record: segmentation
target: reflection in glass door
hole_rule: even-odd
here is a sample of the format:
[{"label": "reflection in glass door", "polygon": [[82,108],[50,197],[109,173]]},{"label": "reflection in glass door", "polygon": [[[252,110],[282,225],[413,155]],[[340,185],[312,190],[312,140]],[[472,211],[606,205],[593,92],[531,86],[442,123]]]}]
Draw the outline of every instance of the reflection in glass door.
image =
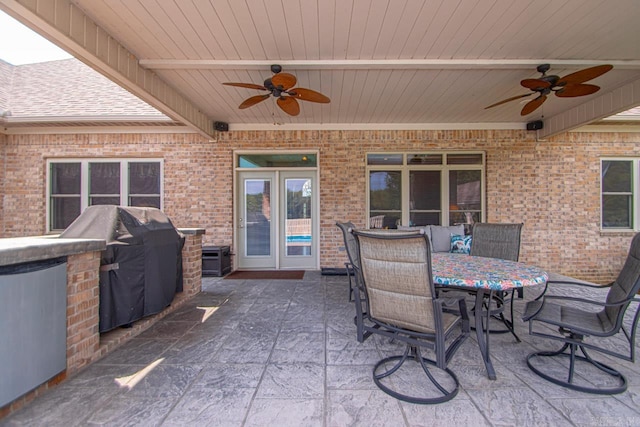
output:
[{"label": "reflection in glass door", "polygon": [[280,175],[280,185],[282,190],[283,220],[281,247],[280,266],[284,268],[316,268],[316,260],[314,235],[315,220],[314,185],[315,172],[303,171],[282,171]]},{"label": "reflection in glass door", "polygon": [[287,256],[311,256],[311,243],[312,239],[311,228],[311,179],[285,179],[286,197],[286,252]]},{"label": "reflection in glass door", "polygon": [[272,184],[275,176],[273,172],[261,173],[244,172],[240,174],[239,181],[241,192],[239,199],[238,230],[238,268],[275,268],[275,259],[273,239],[275,228],[275,224],[272,217]]}]

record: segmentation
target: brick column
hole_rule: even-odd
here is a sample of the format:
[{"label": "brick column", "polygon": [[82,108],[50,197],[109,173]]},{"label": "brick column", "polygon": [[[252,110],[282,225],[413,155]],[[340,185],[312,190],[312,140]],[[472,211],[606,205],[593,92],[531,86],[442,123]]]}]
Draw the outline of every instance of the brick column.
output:
[{"label": "brick column", "polygon": [[88,252],[69,256],[67,262],[67,374],[72,374],[97,359],[99,355],[98,349],[100,344],[99,327],[99,280],[100,252]]},{"label": "brick column", "polygon": [[183,265],[183,293],[188,298],[200,292],[202,288],[202,237],[204,233],[204,229],[181,229],[180,230],[185,236],[185,243],[182,251]]}]

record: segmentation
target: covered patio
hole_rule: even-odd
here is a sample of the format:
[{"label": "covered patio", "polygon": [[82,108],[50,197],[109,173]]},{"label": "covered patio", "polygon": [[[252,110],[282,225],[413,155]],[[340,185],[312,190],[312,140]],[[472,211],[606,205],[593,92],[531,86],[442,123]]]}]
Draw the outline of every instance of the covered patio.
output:
[{"label": "covered patio", "polygon": [[[318,271],[307,271],[303,280],[234,280],[218,278],[203,278],[203,291],[182,308],[68,381],[44,393],[22,410],[1,421],[1,425],[102,425],[331,426],[358,425],[410,426],[491,425],[544,426],[566,425],[585,426],[633,426],[639,423],[640,367],[608,358],[602,358],[629,377],[630,386],[625,393],[608,397],[596,396],[561,388],[538,377],[526,367],[525,356],[537,349],[553,348],[554,344],[528,336],[526,325],[516,316],[515,327],[523,342],[517,344],[510,334],[492,335],[492,351],[498,378],[494,381],[488,380],[474,336],[457,353],[449,366],[460,378],[461,391],[452,401],[438,405],[416,405],[401,402],[383,393],[374,384],[371,375],[373,365],[385,355],[398,350],[397,345],[375,335],[360,345],[356,340],[353,303],[347,302],[347,278],[343,276],[322,276]],[[525,300],[533,298],[539,289],[527,289]],[[516,312],[523,310],[524,302],[516,299]]]},{"label": "covered patio", "polygon": [[[63,382],[31,391],[17,410],[5,406],[0,425],[408,425],[639,425],[640,365],[604,358],[627,376],[630,384],[625,393],[605,398],[568,390],[544,381],[526,368],[526,354],[555,346],[527,334],[527,326],[519,320],[525,302],[516,300],[516,330],[524,342],[516,343],[510,333],[491,337],[497,380],[489,381],[473,333],[450,364],[462,382],[459,396],[446,404],[421,406],[402,403],[379,391],[371,377],[372,366],[398,346],[377,336],[358,344],[345,276],[322,276],[321,269],[342,268],[346,255],[334,221],[349,219],[362,229],[375,225],[371,200],[371,175],[386,165],[368,165],[369,157],[395,155],[407,160],[390,174],[406,173],[397,198],[404,200],[396,225],[411,225],[408,173],[438,170],[444,178],[435,188],[438,221],[452,226],[459,206],[449,202],[449,164],[435,169],[428,159],[470,153],[481,158],[472,191],[480,222],[524,222],[521,261],[561,273],[607,284],[619,269],[631,237],[640,230],[637,181],[624,195],[621,226],[605,227],[603,219],[603,161],[628,165],[635,180],[640,172],[640,134],[637,120],[640,102],[640,46],[637,42],[638,4],[628,0],[615,7],[605,0],[504,2],[491,0],[385,1],[186,1],[0,0],[0,9],[74,55],[75,60],[19,68],[0,61],[0,77],[17,88],[17,93],[0,86],[0,238],[54,234],[65,228],[52,223],[52,179],[56,163],[78,164],[78,212],[90,203],[86,174],[93,163],[119,163],[123,172],[136,162],[154,163],[161,172],[152,194],[178,227],[206,229],[203,244],[230,246],[234,256],[241,252],[242,220],[239,155],[274,153],[317,156],[311,232],[280,236],[281,240],[312,239],[315,269],[307,269],[303,280],[236,280],[202,277],[202,292],[137,336]],[[291,115],[272,91],[248,109],[239,108],[271,76],[274,63],[297,78],[297,87],[314,89],[331,98],[331,103],[301,102],[299,115]],[[550,63],[550,73],[565,76],[605,64],[614,66],[607,72],[584,81],[600,86],[599,92],[566,98],[528,88],[520,82],[543,77],[535,67]],[[76,60],[117,86],[98,86]],[[537,99],[545,102],[525,115],[524,103]],[[459,184],[458,202],[466,199],[472,187]],[[114,102],[122,93],[138,102]],[[410,165],[409,158],[425,158],[424,164]],[[99,93],[87,90],[78,82],[91,83]],[[535,297],[536,289],[526,290],[525,301]],[[125,173],[117,188],[129,188]]]}]

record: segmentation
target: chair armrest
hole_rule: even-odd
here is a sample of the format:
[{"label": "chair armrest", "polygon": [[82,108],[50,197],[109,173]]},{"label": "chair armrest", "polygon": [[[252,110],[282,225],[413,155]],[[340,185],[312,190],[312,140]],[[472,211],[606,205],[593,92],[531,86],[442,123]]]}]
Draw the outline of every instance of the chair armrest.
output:
[{"label": "chair armrest", "polygon": [[586,281],[567,276],[565,276],[555,273],[551,272],[547,275],[549,275],[548,284],[558,284],[569,285],[582,286],[594,288],[606,288],[611,286],[614,282],[604,285],[602,285]]},{"label": "chair armrest", "polygon": [[544,289],[534,300],[539,300],[546,296],[547,291],[551,288],[556,288],[555,284],[556,285],[564,285],[561,287],[569,287],[573,286],[595,288],[600,289],[604,289],[608,288],[612,286],[614,282],[604,285],[597,284],[566,276],[561,275],[556,273],[551,272],[548,273],[549,277]]},{"label": "chair armrest", "polygon": [[632,297],[616,302],[607,303],[605,302],[597,301],[576,297],[556,295],[548,295],[543,298],[543,305],[546,300],[553,300],[570,301],[588,304],[594,305],[605,308],[606,307],[613,307],[622,305],[628,303],[632,301],[640,301],[640,299]]}]

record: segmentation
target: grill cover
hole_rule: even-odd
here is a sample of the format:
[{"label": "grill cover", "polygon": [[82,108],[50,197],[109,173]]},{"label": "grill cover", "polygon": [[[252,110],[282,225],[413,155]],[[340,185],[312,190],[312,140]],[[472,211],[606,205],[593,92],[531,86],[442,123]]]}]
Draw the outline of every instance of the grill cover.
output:
[{"label": "grill cover", "polygon": [[181,251],[184,244],[184,237],[173,225],[168,217],[160,209],[105,205],[89,206],[59,237],[64,238],[87,238],[102,239],[106,241],[108,247],[102,252],[99,282],[100,297],[99,308],[99,331],[104,332],[120,326],[127,325],[140,318],[160,312],[172,302],[176,292],[182,292],[182,258]]}]

